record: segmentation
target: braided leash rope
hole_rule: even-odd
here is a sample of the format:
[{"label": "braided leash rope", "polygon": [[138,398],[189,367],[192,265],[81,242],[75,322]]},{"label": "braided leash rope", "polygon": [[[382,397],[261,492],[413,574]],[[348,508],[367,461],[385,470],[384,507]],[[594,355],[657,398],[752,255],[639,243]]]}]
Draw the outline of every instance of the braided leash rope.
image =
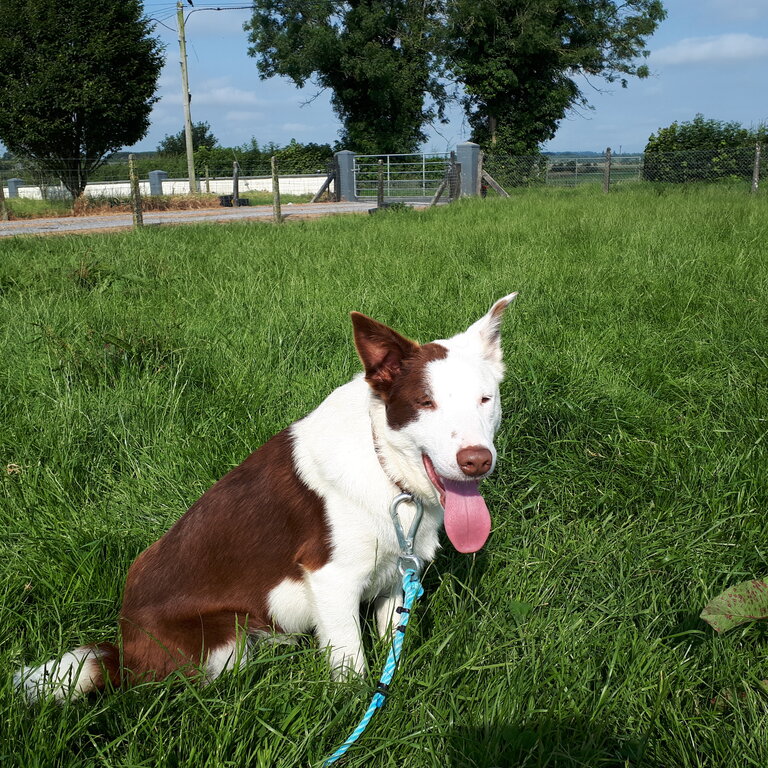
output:
[{"label": "braided leash rope", "polygon": [[365,730],[374,714],[385,702],[388,689],[397,667],[402,650],[405,632],[410,616],[411,609],[416,600],[423,595],[424,591],[419,579],[417,571],[411,568],[404,572],[403,579],[404,603],[403,607],[397,609],[401,617],[400,623],[396,629],[387,659],[375,693],[369,706],[360,722],[344,743],[329,757],[322,764],[323,768],[332,764],[344,755]]}]

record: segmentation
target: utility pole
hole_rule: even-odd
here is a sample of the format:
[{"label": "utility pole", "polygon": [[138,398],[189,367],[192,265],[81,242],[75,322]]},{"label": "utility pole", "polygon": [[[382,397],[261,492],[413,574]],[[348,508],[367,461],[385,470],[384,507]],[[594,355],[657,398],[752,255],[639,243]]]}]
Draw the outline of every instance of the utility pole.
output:
[{"label": "utility pole", "polygon": [[190,105],[191,96],[189,89],[185,32],[185,26],[183,6],[181,0],[177,0],[177,23],[179,40],[182,88],[182,96],[185,120],[185,135],[189,185],[189,194],[197,193],[197,187],[195,175],[193,151],[192,128]]}]

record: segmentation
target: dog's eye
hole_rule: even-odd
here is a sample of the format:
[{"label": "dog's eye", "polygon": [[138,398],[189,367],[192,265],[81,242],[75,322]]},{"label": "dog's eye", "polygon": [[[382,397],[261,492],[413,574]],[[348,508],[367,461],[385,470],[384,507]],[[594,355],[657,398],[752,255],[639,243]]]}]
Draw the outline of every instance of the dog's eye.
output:
[{"label": "dog's eye", "polygon": [[485,404],[489,402],[492,399],[491,396],[482,396],[480,402],[482,403],[480,404]]},{"label": "dog's eye", "polygon": [[421,408],[428,409],[434,409],[435,407],[434,401],[426,397],[419,400],[418,404]]}]

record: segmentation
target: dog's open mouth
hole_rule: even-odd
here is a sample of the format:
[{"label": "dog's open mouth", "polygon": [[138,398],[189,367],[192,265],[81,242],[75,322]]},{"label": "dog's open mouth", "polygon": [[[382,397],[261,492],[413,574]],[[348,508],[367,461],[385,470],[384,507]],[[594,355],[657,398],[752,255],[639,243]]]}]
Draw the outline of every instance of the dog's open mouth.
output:
[{"label": "dog's open mouth", "polygon": [[426,454],[422,454],[423,463],[430,480],[438,491],[440,496],[440,502],[445,512],[444,519],[446,533],[456,550],[463,553],[477,552],[485,543],[491,530],[491,520],[489,510],[477,487],[477,481],[470,480],[461,482],[447,479],[438,475],[431,460]]}]

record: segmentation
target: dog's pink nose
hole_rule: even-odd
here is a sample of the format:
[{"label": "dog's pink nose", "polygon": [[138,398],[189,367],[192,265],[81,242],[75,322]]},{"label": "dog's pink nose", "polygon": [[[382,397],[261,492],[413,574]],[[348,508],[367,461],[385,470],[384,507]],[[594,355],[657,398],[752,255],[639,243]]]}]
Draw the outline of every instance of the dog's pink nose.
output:
[{"label": "dog's pink nose", "polygon": [[463,473],[470,477],[476,477],[486,473],[491,469],[493,457],[490,451],[486,448],[479,446],[471,446],[459,450],[456,456],[457,461]]}]

